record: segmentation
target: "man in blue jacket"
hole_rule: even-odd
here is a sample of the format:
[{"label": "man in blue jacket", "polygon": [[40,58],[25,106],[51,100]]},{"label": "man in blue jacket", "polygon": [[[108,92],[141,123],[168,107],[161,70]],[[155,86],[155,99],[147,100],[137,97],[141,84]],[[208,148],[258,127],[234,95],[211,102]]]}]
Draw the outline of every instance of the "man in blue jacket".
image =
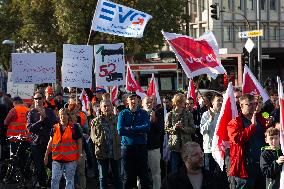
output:
[{"label": "man in blue jacket", "polygon": [[147,133],[150,129],[150,122],[148,114],[146,111],[138,107],[138,101],[136,93],[131,93],[127,98],[127,100],[129,107],[121,112],[118,117],[118,124],[117,126],[119,135],[121,136],[121,143],[122,163],[124,171],[124,189],[132,189],[136,187],[137,183],[137,177],[139,177],[141,185],[141,189],[147,189],[151,188],[150,175],[149,177],[148,166],[147,141]]}]

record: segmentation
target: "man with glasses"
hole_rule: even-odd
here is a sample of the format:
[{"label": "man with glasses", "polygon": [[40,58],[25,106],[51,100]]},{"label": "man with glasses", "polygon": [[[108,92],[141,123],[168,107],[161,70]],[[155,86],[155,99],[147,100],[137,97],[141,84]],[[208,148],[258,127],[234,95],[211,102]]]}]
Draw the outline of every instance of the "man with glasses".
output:
[{"label": "man with glasses", "polygon": [[259,161],[260,160],[261,148],[265,145],[264,134],[266,127],[267,123],[265,119],[256,111],[256,104],[252,95],[246,94],[239,98],[241,111],[239,115],[234,119],[229,122],[228,127],[228,134],[230,142],[230,159],[231,165],[229,171],[229,175],[234,177],[236,184],[236,189],[261,189],[265,187],[265,179],[261,173]]},{"label": "man with glasses", "polygon": [[181,152],[182,159],[185,165],[176,173],[169,175],[163,182],[161,189],[208,189],[212,189],[223,188],[223,183],[218,180],[211,172],[203,168],[204,164],[204,154],[199,144],[195,142],[188,142],[183,145]]},{"label": "man with glasses", "polygon": [[44,157],[46,149],[48,143],[51,130],[52,129],[54,124],[58,123],[58,119],[54,113],[52,109],[44,107],[44,96],[41,92],[37,91],[36,91],[33,98],[34,102],[34,108],[28,113],[27,118],[27,126],[30,133],[32,133],[32,138],[31,145],[33,160],[34,160],[38,176],[38,181],[41,188],[46,188],[47,184],[47,175],[45,169],[44,161]]}]

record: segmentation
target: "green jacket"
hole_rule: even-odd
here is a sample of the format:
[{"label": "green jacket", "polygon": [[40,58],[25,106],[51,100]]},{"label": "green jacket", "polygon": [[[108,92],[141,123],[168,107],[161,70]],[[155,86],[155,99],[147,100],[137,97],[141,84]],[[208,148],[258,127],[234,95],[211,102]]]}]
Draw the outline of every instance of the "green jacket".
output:
[{"label": "green jacket", "polygon": [[[101,159],[112,158],[115,160],[117,160],[121,158],[120,143],[120,138],[117,131],[117,116],[113,115],[108,119],[103,116],[99,115],[101,116],[95,118],[91,123],[91,138],[94,144],[95,148],[95,154],[97,159]],[[113,157],[109,157],[108,151],[109,147],[108,149],[107,129],[110,129],[112,137],[112,151]]]},{"label": "green jacket", "polygon": [[[194,123],[193,116],[189,111],[183,110],[181,114],[178,114],[175,109],[168,113],[167,113],[165,121],[165,130],[168,134],[169,135],[168,146],[171,151],[181,152],[181,147],[187,142],[192,140],[192,139],[191,135],[195,133]],[[174,129],[174,125],[179,122],[180,120],[182,123],[182,128],[177,130]]]}]

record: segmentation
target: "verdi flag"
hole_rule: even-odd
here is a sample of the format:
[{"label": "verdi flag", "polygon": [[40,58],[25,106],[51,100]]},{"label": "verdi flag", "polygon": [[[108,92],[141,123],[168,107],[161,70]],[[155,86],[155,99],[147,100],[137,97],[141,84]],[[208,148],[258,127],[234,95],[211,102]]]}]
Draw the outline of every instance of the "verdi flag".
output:
[{"label": "verdi flag", "polygon": [[231,82],[230,82],[227,89],[226,94],[225,92],[224,97],[221,109],[220,114],[217,121],[216,127],[212,141],[212,149],[211,149],[213,157],[220,167],[222,171],[223,170],[225,154],[225,150],[230,147],[229,146],[229,139],[227,130],[227,126],[230,121],[236,117],[237,117],[238,113],[235,99],[234,94],[233,86]]},{"label": "verdi flag", "polygon": [[161,99],[158,91],[158,87],[153,73],[152,72],[152,77],[149,83],[148,89],[147,92],[147,96],[151,97],[152,96],[156,96],[157,102],[157,104],[161,104]]},{"label": "verdi flag", "polygon": [[217,42],[212,32],[208,32],[204,34],[197,39],[184,35],[172,33],[162,32],[165,38],[173,50],[188,78],[192,78],[199,75],[206,74],[210,76],[215,79],[218,74],[222,74],[227,73],[221,63],[218,52],[219,50]]},{"label": "verdi flag", "polygon": [[243,77],[242,92],[244,94],[258,95],[262,96],[263,100],[263,102],[267,102],[265,101],[269,100],[269,97],[264,88],[263,88],[259,82],[247,66],[245,64],[244,69]]},{"label": "verdi flag", "polygon": [[[284,154],[284,100],[283,87],[281,81],[279,77],[277,77],[278,87],[279,104],[280,108],[280,142],[281,146],[282,154]],[[284,165],[282,165],[282,169],[280,179],[280,189],[284,189]]]}]

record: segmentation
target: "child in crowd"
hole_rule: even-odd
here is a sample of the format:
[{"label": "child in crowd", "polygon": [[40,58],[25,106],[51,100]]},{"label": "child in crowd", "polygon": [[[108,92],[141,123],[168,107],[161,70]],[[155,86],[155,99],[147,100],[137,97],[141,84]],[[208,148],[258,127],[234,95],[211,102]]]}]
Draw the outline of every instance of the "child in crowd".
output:
[{"label": "child in crowd", "polygon": [[269,146],[265,147],[263,147],[260,159],[260,166],[263,174],[266,178],[266,188],[269,189],[279,189],[280,185],[280,175],[282,170],[282,166],[284,162],[284,157],[281,151],[280,146],[280,133],[278,129],[277,128],[269,127],[265,133],[265,139]]}]

